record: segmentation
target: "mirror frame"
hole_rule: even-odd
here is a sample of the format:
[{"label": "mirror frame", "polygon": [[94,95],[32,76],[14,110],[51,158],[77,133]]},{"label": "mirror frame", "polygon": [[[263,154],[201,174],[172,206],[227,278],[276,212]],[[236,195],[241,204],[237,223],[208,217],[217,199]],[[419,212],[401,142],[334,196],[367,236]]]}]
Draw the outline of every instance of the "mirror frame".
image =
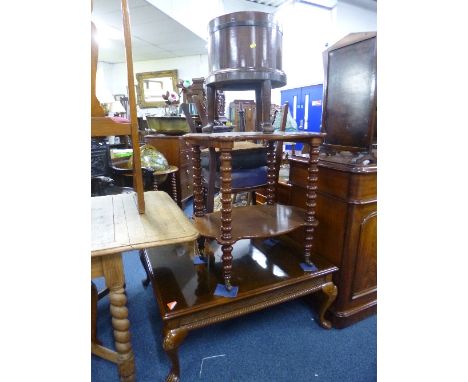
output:
[{"label": "mirror frame", "polygon": [[173,92],[177,93],[177,81],[178,75],[177,69],[169,70],[148,72],[136,73],[137,84],[137,89],[138,105],[142,108],[164,107],[166,105],[165,100],[161,97],[161,101],[155,101],[151,102],[145,101],[144,92],[144,81],[148,79],[153,78],[171,77],[173,86]]}]

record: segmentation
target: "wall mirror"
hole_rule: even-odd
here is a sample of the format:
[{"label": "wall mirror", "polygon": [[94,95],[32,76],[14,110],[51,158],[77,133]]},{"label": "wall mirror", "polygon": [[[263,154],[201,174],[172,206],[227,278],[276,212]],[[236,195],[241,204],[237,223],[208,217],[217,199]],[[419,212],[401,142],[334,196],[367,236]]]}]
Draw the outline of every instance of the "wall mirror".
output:
[{"label": "wall mirror", "polygon": [[162,96],[167,91],[177,93],[177,70],[166,70],[164,71],[160,71],[137,73],[136,75],[138,86],[137,84],[138,103],[141,108],[165,107],[165,102]]}]

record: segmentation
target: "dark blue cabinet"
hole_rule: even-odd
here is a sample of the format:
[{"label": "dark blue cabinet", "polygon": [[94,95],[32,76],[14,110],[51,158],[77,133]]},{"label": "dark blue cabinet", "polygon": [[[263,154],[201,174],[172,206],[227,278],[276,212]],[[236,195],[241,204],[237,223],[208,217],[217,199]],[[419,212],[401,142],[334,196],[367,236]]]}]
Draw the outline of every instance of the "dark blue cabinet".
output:
[{"label": "dark blue cabinet", "polygon": [[[288,101],[291,114],[296,121],[298,126],[298,129],[302,131],[319,132],[321,126],[322,108],[323,88],[323,84],[318,84],[304,87],[290,89],[281,91],[281,105]],[[296,143],[296,149],[301,149],[302,145]]]}]

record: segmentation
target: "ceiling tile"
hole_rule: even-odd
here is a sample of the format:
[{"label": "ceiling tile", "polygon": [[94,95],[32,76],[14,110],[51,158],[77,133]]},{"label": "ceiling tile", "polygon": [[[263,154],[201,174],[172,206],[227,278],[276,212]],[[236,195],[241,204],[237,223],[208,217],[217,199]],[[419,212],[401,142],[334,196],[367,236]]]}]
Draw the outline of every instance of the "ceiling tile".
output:
[{"label": "ceiling tile", "polygon": [[[184,55],[207,54],[206,42],[187,28],[144,0],[129,0],[130,15],[132,35],[133,60],[135,61],[184,56]],[[122,18],[120,10],[120,0],[94,0],[93,13],[95,20],[115,29],[122,31]],[[100,48],[99,60],[110,62],[123,62],[125,57],[123,41],[113,40]]]}]

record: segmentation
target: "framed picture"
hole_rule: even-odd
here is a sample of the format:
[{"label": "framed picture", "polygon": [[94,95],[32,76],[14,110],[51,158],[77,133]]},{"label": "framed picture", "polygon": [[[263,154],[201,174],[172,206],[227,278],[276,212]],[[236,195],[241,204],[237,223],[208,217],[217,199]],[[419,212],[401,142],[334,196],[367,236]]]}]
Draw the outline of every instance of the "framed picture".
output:
[{"label": "framed picture", "polygon": [[164,71],[160,71],[137,73],[136,76],[138,84],[137,87],[138,105],[142,108],[146,108],[161,107],[165,106],[165,101],[162,96],[168,91],[177,93],[177,70],[168,70]]}]

